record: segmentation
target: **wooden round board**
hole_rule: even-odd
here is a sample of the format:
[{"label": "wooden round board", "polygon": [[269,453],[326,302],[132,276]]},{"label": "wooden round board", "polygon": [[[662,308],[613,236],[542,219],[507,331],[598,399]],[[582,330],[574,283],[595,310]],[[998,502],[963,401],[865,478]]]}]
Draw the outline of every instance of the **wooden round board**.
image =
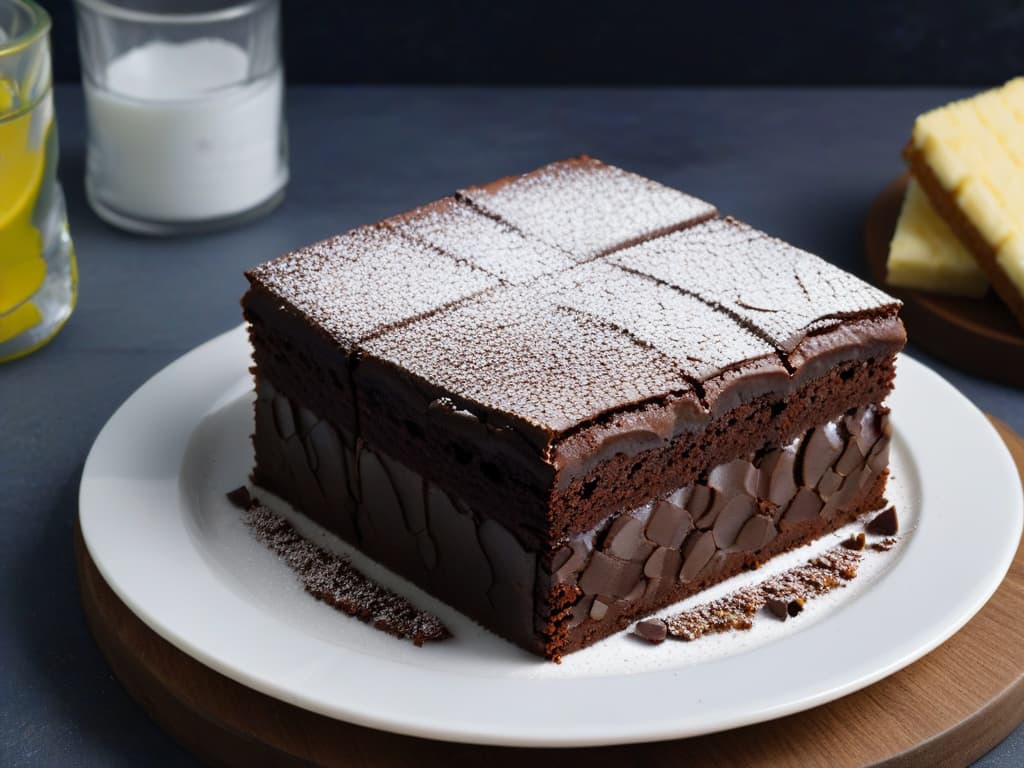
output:
[{"label": "wooden round board", "polygon": [[[76,541],[81,600],[93,634],[119,680],[152,717],[185,746],[212,765],[310,765],[383,766],[462,765],[517,766],[527,760],[534,766],[560,766],[578,761],[596,766],[649,765],[726,766],[827,766],[831,768],[880,764],[892,766],[962,766],[974,761],[1007,736],[1024,718],[1024,563],[1024,547],[1019,548],[1005,581],[984,608],[955,636],[913,665],[863,690],[823,706],[774,721],[686,740],[573,750],[496,748],[431,741],[364,728],[314,714],[246,688],[199,663],[155,634],[118,599],[103,580],[85,548],[79,530]],[[1006,426],[991,419],[1011,451],[1024,483],[1024,441]],[[779,670],[779,685],[785,685],[785,670]]]},{"label": "wooden round board", "polygon": [[865,244],[867,259],[874,282],[905,302],[901,314],[907,327],[910,340],[934,355],[970,373],[1024,388],[1024,331],[1005,305],[991,291],[982,299],[959,298],[910,289],[889,287],[885,281],[889,246],[902,205],[910,174],[904,174],[889,184],[876,199],[870,209],[865,226]]}]

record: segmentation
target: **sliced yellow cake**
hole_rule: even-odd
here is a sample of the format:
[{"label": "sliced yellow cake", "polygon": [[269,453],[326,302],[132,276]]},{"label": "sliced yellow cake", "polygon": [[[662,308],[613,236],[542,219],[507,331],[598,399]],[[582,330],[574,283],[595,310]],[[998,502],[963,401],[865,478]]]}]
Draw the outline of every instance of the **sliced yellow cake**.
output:
[{"label": "sliced yellow cake", "polygon": [[951,295],[979,298],[987,292],[988,281],[969,251],[964,247],[945,221],[937,214],[918,184],[911,178],[891,244],[887,264],[887,283],[892,286],[918,289]]},{"label": "sliced yellow cake", "polygon": [[1024,326],[1024,78],[1016,78],[1003,86],[928,112],[916,120],[911,141],[904,153],[918,182],[935,209],[974,257],[997,292]]}]

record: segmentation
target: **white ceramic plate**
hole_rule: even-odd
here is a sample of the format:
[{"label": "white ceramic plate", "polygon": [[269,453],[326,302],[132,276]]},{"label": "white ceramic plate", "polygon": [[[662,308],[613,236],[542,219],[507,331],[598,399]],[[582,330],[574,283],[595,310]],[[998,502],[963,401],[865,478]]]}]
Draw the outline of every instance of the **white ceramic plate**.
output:
[{"label": "white ceramic plate", "polygon": [[[251,537],[223,494],[244,482],[251,465],[251,405],[248,344],[242,327],[207,342],[154,376],[115,413],[98,437],[85,465],[80,494],[81,528],[91,556],[114,592],[159,635],[206,665],[250,687],[309,710],[375,728],[440,739],[521,746],[596,745],[692,736],[774,718],[827,702],[865,686],[909,664],[948,638],[979,610],[1005,576],[1022,531],[1022,497],[1017,475],[1007,450],[982,414],[939,376],[906,356],[900,358],[898,384],[891,401],[895,431],[890,498],[897,503],[902,527],[899,546],[887,553],[867,553],[859,576],[850,586],[811,603],[799,618],[784,623],[760,618],[752,631],[651,647],[623,633],[555,664],[539,660],[501,640],[358,555],[355,564],[442,617],[455,633],[453,640],[420,648],[387,636],[310,598],[284,564]],[[746,580],[806,560],[815,549],[806,547],[773,562]],[[308,524],[302,530],[340,552],[348,547]],[[840,533],[814,545],[819,549],[834,545]],[[742,583],[734,579],[713,592],[717,595]]]}]

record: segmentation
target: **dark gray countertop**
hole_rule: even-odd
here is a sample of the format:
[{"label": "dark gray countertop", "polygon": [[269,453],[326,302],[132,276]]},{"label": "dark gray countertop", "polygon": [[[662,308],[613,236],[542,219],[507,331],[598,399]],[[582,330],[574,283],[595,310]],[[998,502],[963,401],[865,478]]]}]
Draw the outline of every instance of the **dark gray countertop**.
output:
[{"label": "dark gray countertop", "polygon": [[[152,240],[124,234],[101,223],[86,206],[83,193],[84,123],[80,89],[62,86],[57,95],[62,147],[61,169],[79,261],[82,293],[70,323],[48,347],[0,369],[0,584],[0,766],[78,766],[191,765],[195,761],[148,719],[113,678],[87,631],[79,603],[71,546],[79,481],[87,450],[107,418],[146,379],[193,346],[239,323],[244,268],[297,246],[442,196],[460,186],[534,168],[556,158],[586,152],[708,199],[727,212],[863,275],[862,228],[867,206],[901,167],[899,154],[916,113],[967,92],[948,89],[526,89],[293,87],[288,102],[293,174],[285,203],[268,217],[233,231],[186,239]],[[911,347],[909,351],[937,369],[982,408],[1024,434],[1024,392],[961,374]],[[977,765],[994,768],[1024,765],[1023,726]]]}]

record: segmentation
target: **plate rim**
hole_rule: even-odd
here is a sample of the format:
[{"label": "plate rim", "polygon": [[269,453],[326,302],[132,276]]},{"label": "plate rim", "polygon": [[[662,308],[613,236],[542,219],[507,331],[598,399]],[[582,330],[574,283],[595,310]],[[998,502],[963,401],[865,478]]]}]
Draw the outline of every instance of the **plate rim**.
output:
[{"label": "plate rim", "polygon": [[[926,642],[902,650],[870,672],[824,690],[749,710],[738,716],[720,714],[712,727],[682,723],[675,716],[643,717],[643,727],[595,730],[548,730],[540,734],[523,727],[453,721],[436,717],[366,711],[357,701],[346,707],[326,708],[288,686],[275,685],[192,642],[136,598],[137,584],[123,583],[124,557],[110,552],[110,543],[90,521],[109,479],[101,474],[105,453],[146,400],[176,376],[208,357],[225,368],[213,371],[229,381],[237,380],[241,372],[229,367],[231,356],[219,348],[241,344],[248,351],[243,324],[215,337],[176,359],[144,383],[115,411],[96,438],[83,469],[79,500],[83,541],[106,583],[134,614],[161,637],[205,665],[248,687],[308,710],[356,724],[404,734],[451,741],[510,746],[596,746],[680,738],[732,728],[779,717],[823,704],[866,686],[910,664],[952,636],[987,602],[1004,578],[1014,556],[1024,522],[1024,502],[1010,453],[982,412],[935,372],[904,354],[899,358],[927,378],[971,417],[995,449],[1004,471],[1018,486],[1015,499],[1009,500],[1007,516],[1013,520],[1002,540],[1005,544],[990,560],[991,565],[981,588],[974,589],[971,603]],[[490,679],[492,684],[508,688],[526,685],[544,688],[553,683],[585,690],[608,680],[658,678],[670,673],[657,671],[612,678],[578,678],[560,681]],[[174,436],[187,442],[189,435],[215,403],[216,398],[203,402],[194,425],[177,423]],[[177,394],[187,402],[199,382],[187,382]],[[415,668],[424,679],[450,677],[437,670]],[[713,661],[709,665],[728,664],[732,657]],[[207,388],[215,388],[215,380],[207,380]]]}]

